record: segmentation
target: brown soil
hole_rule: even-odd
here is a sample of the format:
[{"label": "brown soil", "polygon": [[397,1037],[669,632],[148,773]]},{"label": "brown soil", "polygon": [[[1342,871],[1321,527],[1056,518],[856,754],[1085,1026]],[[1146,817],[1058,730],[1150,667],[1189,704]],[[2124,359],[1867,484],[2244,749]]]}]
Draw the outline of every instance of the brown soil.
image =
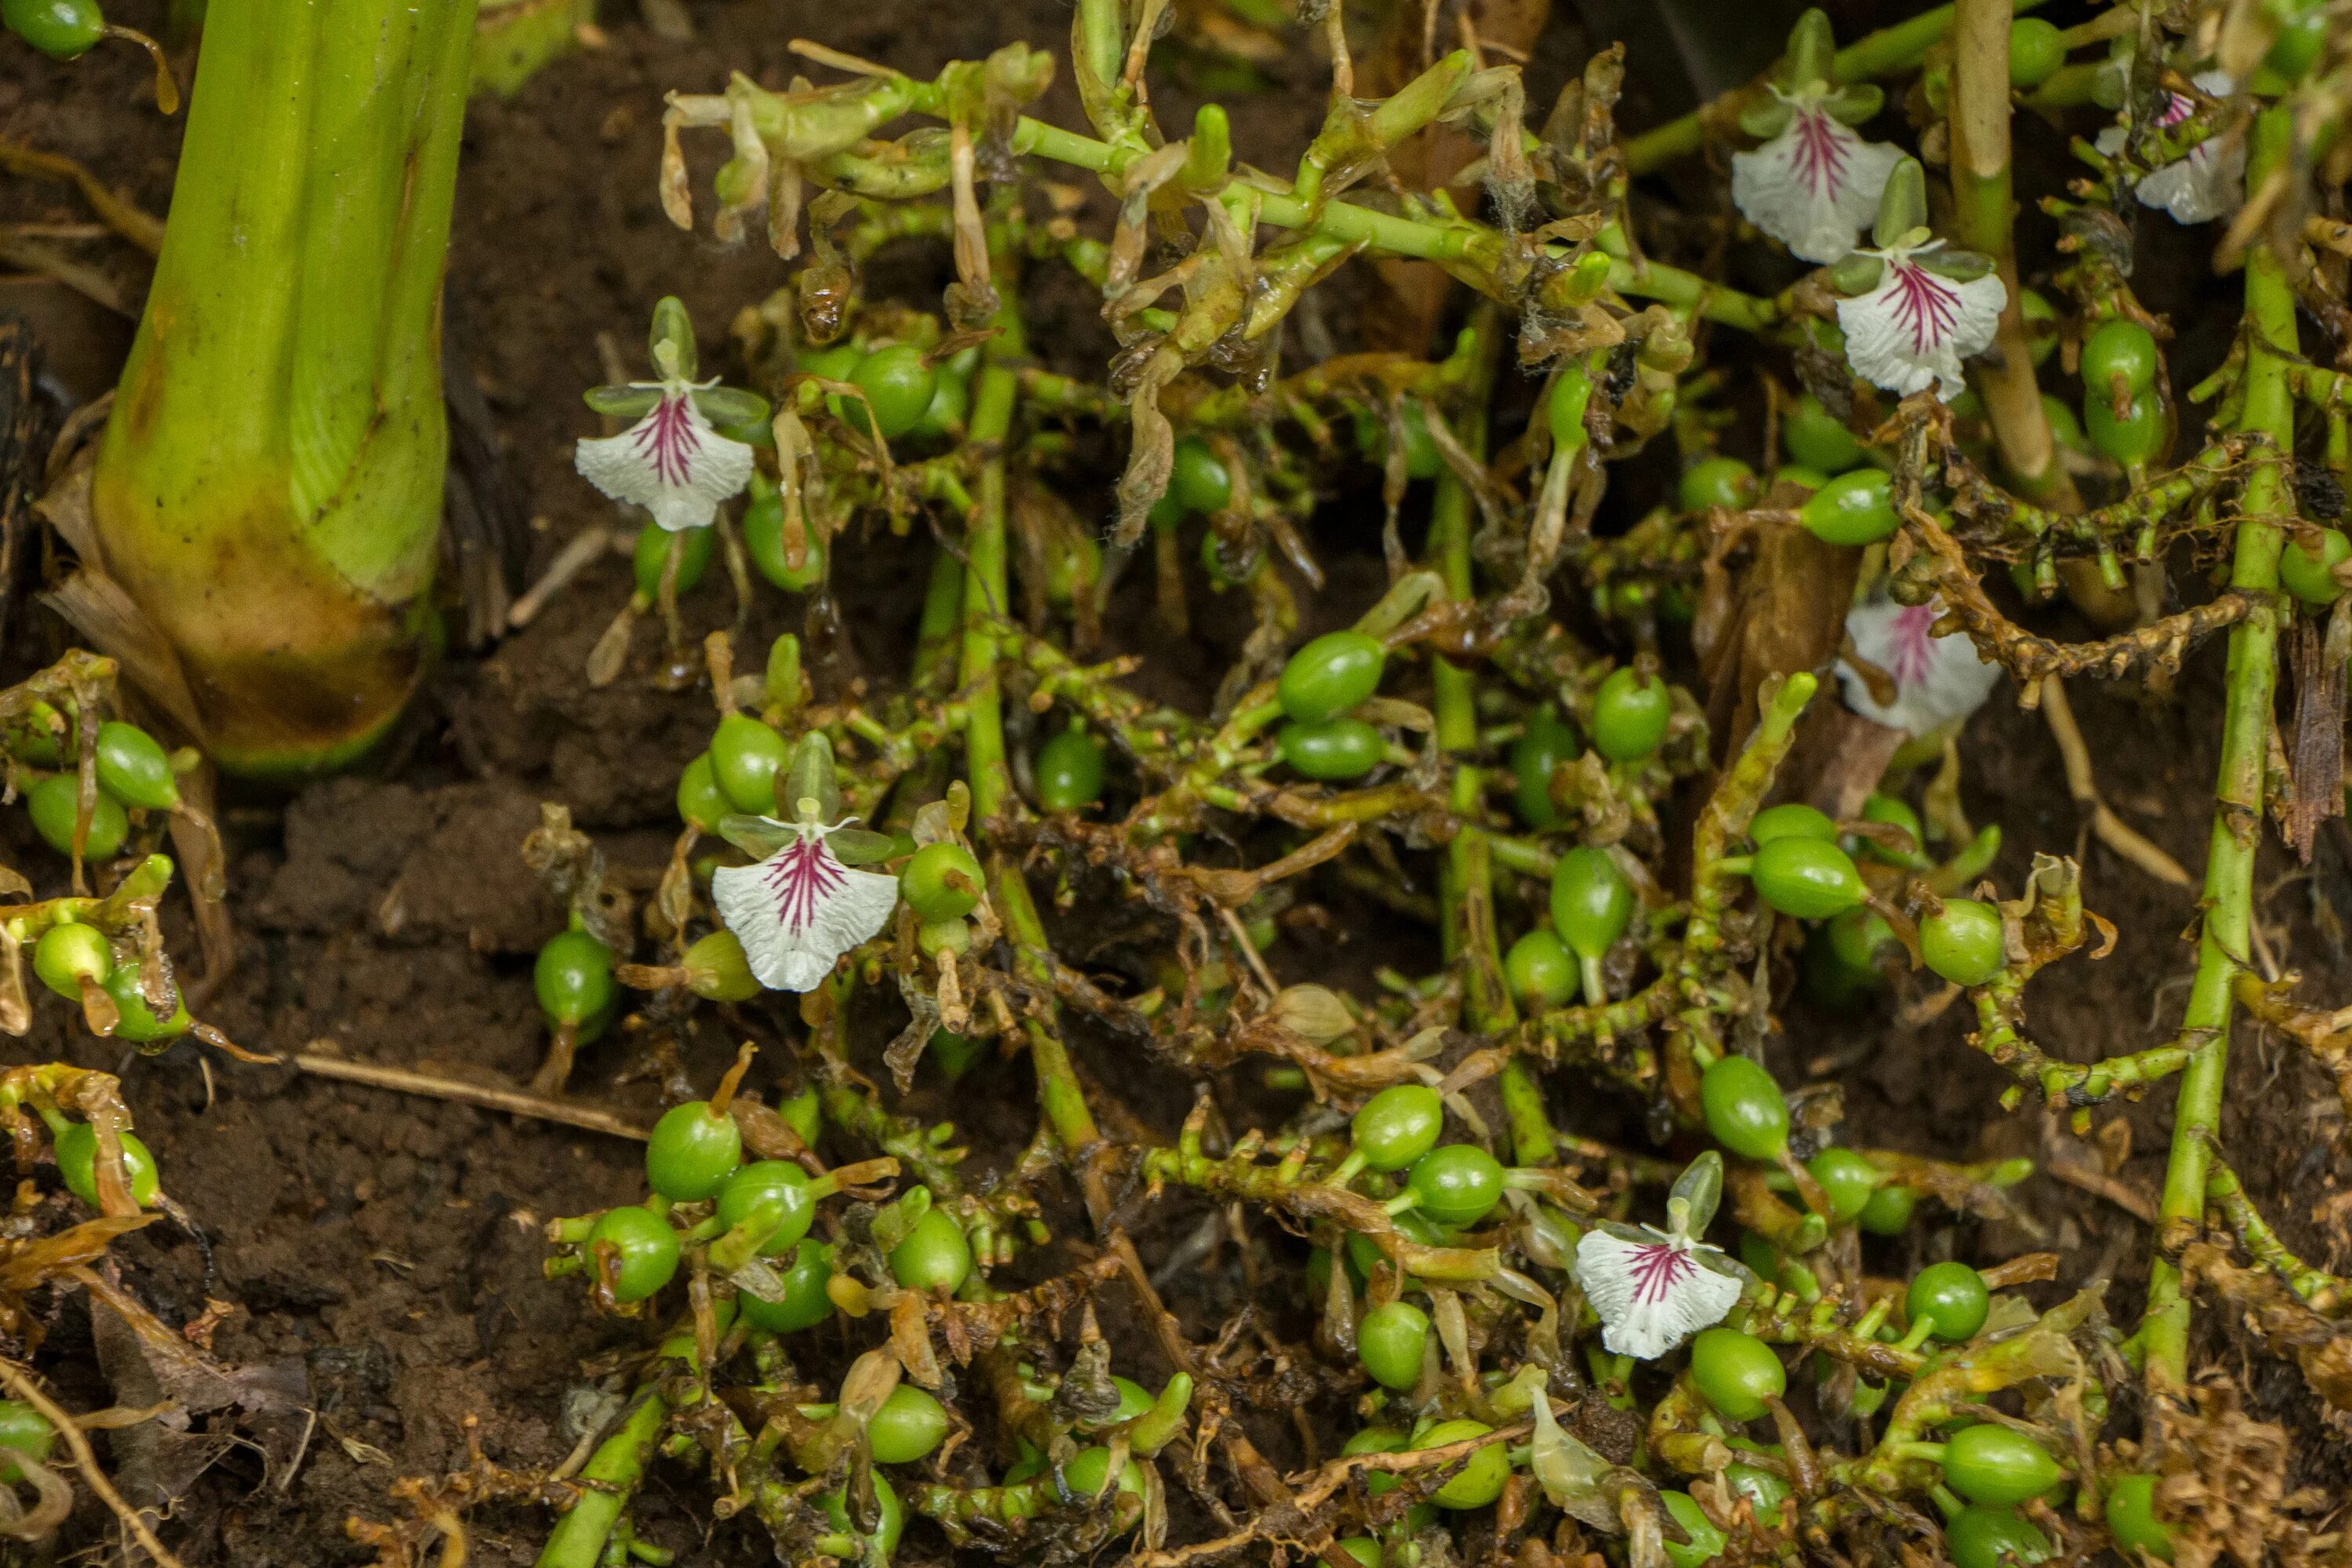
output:
[{"label": "brown soil", "polygon": [[[632,1197],[643,1178],[632,1143],[176,1051],[129,1062],[47,1009],[6,1060],[68,1059],[121,1070],[138,1124],[213,1249],[162,1226],[118,1247],[124,1279],[170,1323],[229,1304],[211,1347],[222,1362],[300,1371],[320,1423],[297,1471],[267,1476],[254,1448],[233,1445],[173,1503],[166,1533],[191,1568],[359,1562],[345,1519],[392,1517],[388,1484],[463,1464],[467,1421],[501,1464],[546,1467],[572,1448],[583,1361],[639,1333],[585,1312],[577,1283],[543,1281],[539,1222]],[[702,698],[654,692],[639,674],[592,692],[578,671],[626,587],[619,562],[601,566],[489,657],[452,660],[384,768],[228,812],[241,964],[208,1015],[247,1047],[282,1053],[331,1047],[355,1059],[521,1084],[542,1049],[529,956],[558,922],[516,854],[541,800],[566,802],[618,865],[649,883],[668,852],[675,776],[709,732]],[[784,280],[772,257],[671,228],[654,197],[660,92],[718,87],[730,68],[780,85],[796,68],[784,45],[794,28],[917,73],[1020,37],[1058,49],[1070,16],[1062,0],[876,0],[781,21],[771,4],[697,5],[695,42],[658,41],[614,4],[607,47],[557,66],[510,103],[478,102],[469,122],[453,256],[451,332],[485,393],[531,519],[530,574],[604,506],[570,471],[602,331],[635,353],[650,301],[675,289],[692,306],[712,348],[732,310]],[[1775,1065],[1791,1080],[1814,1063],[1844,1078],[1857,1142],[1951,1155],[2050,1154],[2034,1115],[1999,1116],[2002,1077],[1969,1052],[1957,1014],[1906,1028],[1889,1002],[1856,1017],[1791,1009]],[[2037,1032],[2059,1054],[2084,1059],[2150,1042],[2177,1011],[2194,901],[2089,848],[2088,900],[2122,932],[2111,957],[2074,958],[2033,988]],[[2293,1246],[2328,1268],[2352,1262],[2333,1089],[2287,1043],[2242,1028],[2230,1079],[2231,1141],[2256,1197]],[[2114,805],[2186,865],[2201,865],[2219,716],[2218,649],[2205,651],[2168,706],[2081,682],[2074,700]],[[136,58],[114,47],[62,68],[1,40],[0,134],[79,158],[154,213],[166,206],[177,126],[153,114]],[[1966,805],[2006,834],[1997,878],[2013,891],[2034,847],[2072,850],[2080,827],[2045,729],[2001,697],[1969,731]],[[2112,1275],[2111,1308],[2126,1321],[2143,1287],[2150,1231],[2114,1203],[2044,1175],[2022,1190],[2038,1235],[1918,1228],[1922,1253],[2057,1249],[2064,1287]],[[887,673],[909,639],[919,548],[881,536],[842,555],[850,667]],[[2352,893],[2338,835],[2308,881],[2266,862],[2264,925],[2275,956],[2342,991],[2339,909]],[[0,298],[47,332],[60,388],[79,397],[107,386],[126,325],[44,283],[5,283]],[[701,1484],[664,1469],[638,1502],[640,1533],[699,1565],[767,1560],[754,1531],[707,1528]],[[925,1080],[907,1109],[963,1123],[982,1169],[1010,1158],[1032,1125],[1026,1068],[991,1068],[952,1106]],[[1274,69],[1281,91],[1239,100],[1238,155],[1279,164],[1320,119],[1320,68],[1304,55]],[[2323,1422],[2293,1368],[2251,1354],[2207,1311],[2204,1355],[2252,1378],[2255,1408],[2308,1435]],[[79,1408],[111,1403],[81,1306],[63,1304],[41,1361]],[[1104,1049],[1081,1064],[1171,1132],[1190,1093],[1174,1078]],[[1035,340],[1071,369],[1097,367],[1109,343],[1079,295],[1043,298]],[[643,1118],[659,1098],[654,1081],[616,1082],[635,1053],[619,1040],[585,1052],[581,1090]],[[2123,1187],[2153,1195],[2161,1170],[2169,1092],[2131,1112]],[[475,1518],[477,1563],[529,1563],[545,1516],[491,1508]],[[1244,1295],[1230,1253],[1175,1286],[1179,1310],[1213,1321]],[[1198,690],[1242,629],[1221,609],[1192,648],[1160,650],[1176,684]],[[0,220],[81,218],[63,189],[0,180]],[[1276,950],[1290,979],[1362,963],[1361,949],[1305,934]],[[1318,540],[1342,584],[1374,584],[1367,531],[1326,526]],[[2347,1488],[2342,1447],[2308,1443],[2299,1480]],[[1197,1223],[1198,1206],[1171,1199],[1146,1237],[1153,1254]],[[706,1087],[731,1045],[712,1019],[685,1066]],[[1579,51],[1564,26],[1547,37],[1539,102]],[[1258,1439],[1280,1461],[1300,1452],[1288,1420],[1260,1414]],[[44,865],[14,813],[0,820],[9,865]],[[910,293],[938,287],[940,257],[898,258]],[[1596,1131],[1631,1131],[1560,1092],[1562,1121]],[[37,658],[58,629],[19,615],[16,657]],[[137,299],[138,258],[102,246],[89,248]],[[1181,73],[1160,101],[1165,123],[1190,122]],[[86,1511],[58,1549],[96,1539],[106,1521]],[[906,1560],[943,1558],[940,1538],[916,1529]],[[783,628],[772,595],[750,644]],[[716,586],[693,605],[711,624],[727,612]],[[1076,119],[1066,83],[1049,110]]]}]

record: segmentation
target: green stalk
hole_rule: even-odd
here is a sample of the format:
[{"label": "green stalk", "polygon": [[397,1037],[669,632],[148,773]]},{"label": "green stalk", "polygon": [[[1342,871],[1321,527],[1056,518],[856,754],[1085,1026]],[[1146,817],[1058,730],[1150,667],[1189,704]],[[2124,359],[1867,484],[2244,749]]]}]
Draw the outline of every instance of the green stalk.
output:
[{"label": "green stalk", "polygon": [[604,1549],[668,1415],[668,1406],[658,1392],[647,1390],[622,1426],[600,1445],[581,1473],[581,1494],[553,1529],[537,1561],[537,1568],[597,1568],[604,1560]]},{"label": "green stalk", "polygon": [[[2270,250],[2258,245],[2246,254],[2245,289],[2248,347],[2240,430],[2266,437],[2273,449],[2250,468],[2236,528],[2231,585],[2253,596],[2254,608],[2230,634],[2222,756],[2215,793],[2217,804],[2203,887],[2205,914],[2182,1033],[2194,1053],[2181,1075],[2158,1224],[2201,1219],[2207,1193],[2212,1139],[2219,1133],[2235,979],[2250,952],[2252,873],[2262,829],[2264,769],[2275,689],[2277,567],[2284,536],[2273,518],[2294,510],[2282,476],[2293,448],[2294,402],[2289,374],[2298,352],[2294,290]],[[2176,1389],[2186,1384],[2190,1304],[2177,1269],[2159,1254],[2152,1265],[2147,1311],[2140,1331],[2150,1385]],[[2255,189],[2291,155],[2292,109],[2273,104],[2256,118],[2249,163],[2249,188]]]},{"label": "green stalk", "polygon": [[2080,510],[2070,478],[2060,462],[2038,386],[2022,315],[2021,286],[2014,255],[2009,47],[2014,9],[2011,0],[1958,0],[1953,41],[1950,160],[1955,226],[1961,244],[1993,258],[2007,292],[1995,338],[1997,358],[1977,372],[1979,388],[2009,478],[2027,498],[2067,513]]},{"label": "green stalk", "polygon": [[175,652],[192,684],[204,741],[225,768],[280,775],[333,765],[362,751],[396,716],[421,675],[446,448],[439,365],[439,300],[475,18],[475,0],[249,0],[210,15],[163,250],[97,461],[92,504],[105,565]]},{"label": "green stalk", "polygon": [[[1475,821],[1483,794],[1483,771],[1466,759],[1479,742],[1473,669],[1439,658],[1432,659],[1433,707],[1439,745],[1454,762],[1449,805],[1461,823],[1441,868],[1441,938],[1445,962],[1463,965],[1465,1001],[1472,1027],[1481,1034],[1500,1035],[1517,1026],[1518,1015],[1502,976],[1493,899],[1492,862],[1486,833]],[[1444,578],[1449,597],[1465,603],[1475,596],[1470,548],[1471,497],[1450,468],[1437,477],[1427,547],[1430,565]],[[1502,1068],[1499,1087],[1512,1131],[1516,1164],[1546,1164],[1557,1159],[1557,1142],[1545,1110],[1541,1087],[1522,1061],[1513,1057]],[[1484,458],[1487,437],[1486,401],[1500,333],[1495,311],[1486,307],[1476,316],[1477,353],[1467,384],[1468,403],[1454,433],[1472,457]]]},{"label": "green stalk", "polygon": [[[1019,384],[1016,366],[1026,350],[1010,279],[998,279],[1005,303],[993,321],[999,334],[989,342],[975,392],[968,438],[989,454],[982,469],[980,504],[966,533],[960,679],[966,712],[966,764],[972,795],[975,837],[986,837],[1014,799],[1005,750],[998,668],[1010,602],[1006,532],[1006,481],[1002,447],[1009,433]],[[1032,1016],[1025,1023],[1042,1110],[1066,1152],[1074,1154],[1097,1142],[1099,1137],[1064,1041],[1047,1021]],[[999,857],[992,870],[995,901],[1024,977],[1050,990],[1053,981],[1051,946],[1018,861]]]}]

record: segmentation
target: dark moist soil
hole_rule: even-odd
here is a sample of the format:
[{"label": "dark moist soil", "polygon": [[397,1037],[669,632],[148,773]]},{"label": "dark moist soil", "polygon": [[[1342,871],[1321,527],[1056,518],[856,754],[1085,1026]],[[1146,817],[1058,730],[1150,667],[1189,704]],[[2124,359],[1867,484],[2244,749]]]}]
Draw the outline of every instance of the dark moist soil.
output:
[{"label": "dark moist soil", "polygon": [[[577,1282],[543,1281],[541,1222],[630,1199],[643,1190],[637,1148],[627,1142],[219,1059],[186,1044],[157,1060],[126,1059],[43,1005],[34,1035],[0,1048],[7,1062],[64,1058],[121,1071],[137,1124],[212,1249],[160,1226],[116,1247],[121,1279],[170,1324],[193,1322],[215,1301],[216,1358],[303,1378],[320,1423],[296,1470],[268,1475],[257,1447],[233,1443],[172,1502],[165,1533],[187,1563],[263,1568],[363,1560],[345,1520],[394,1518],[390,1484],[465,1464],[467,1424],[501,1465],[550,1467],[576,1441],[583,1363],[643,1331],[585,1313]],[[646,676],[659,631],[641,625],[631,674],[600,693],[578,672],[627,586],[621,563],[604,563],[487,658],[453,658],[376,771],[227,810],[241,963],[205,1013],[240,1042],[520,1086],[543,1049],[530,958],[560,919],[517,855],[544,801],[563,802],[641,889],[667,857],[675,777],[709,734],[707,698],[655,691]],[[469,121],[451,259],[450,333],[484,395],[530,521],[528,582],[573,532],[611,514],[570,469],[601,331],[635,354],[652,300],[675,290],[693,308],[715,363],[730,314],[786,280],[772,256],[674,230],[654,197],[661,92],[719,88],[730,68],[783,85],[794,30],[919,74],[1020,37],[1058,52],[1070,25],[1065,4],[872,0],[782,18],[771,4],[694,5],[695,41],[660,41],[626,16],[608,16],[607,46],[559,64],[509,102],[478,101]],[[1853,1142],[1957,1157],[2120,1158],[2116,1190],[2150,1203],[2160,1181],[2169,1090],[2091,1146],[2045,1139],[2041,1117],[1999,1115],[2003,1077],[1966,1047],[1960,1014],[1903,1024],[1910,987],[1854,1016],[1790,1006],[1773,1054],[1783,1080],[1842,1077]],[[2194,900],[2088,847],[2086,897],[2121,932],[2110,957],[2073,957],[2032,987],[2034,1032],[2056,1055],[2082,1060],[2159,1040],[2181,1005]],[[2339,1112],[2330,1084],[2286,1042],[2242,1028],[2230,1074],[2229,1151],[2288,1243],[2324,1267],[2351,1262]],[[2204,650],[2167,705],[2084,680],[2073,696],[2111,804],[2185,865],[2202,865],[2220,708],[2218,648]],[[63,68],[7,43],[0,134],[78,158],[156,214],[166,208],[178,124],[155,116],[139,61],[111,46]],[[2118,1203],[2044,1174],[2019,1191],[2027,1225],[1922,1225],[1872,1264],[1891,1272],[1936,1256],[2056,1250],[2063,1289],[2106,1278],[2111,1309],[2127,1321],[2143,1293],[2150,1232]],[[2000,695],[1969,729],[1964,796],[1970,816],[2004,830],[1997,879],[2013,892],[2035,847],[2074,852],[2083,828],[2043,723]],[[2310,874],[2267,852],[2261,916],[2272,955],[2340,1001],[2351,878],[2336,832]],[[926,545],[880,535],[838,554],[845,645],[826,679],[889,674],[910,640]],[[0,303],[41,331],[60,398],[78,401],[110,386],[129,322],[47,281],[0,280]],[[963,1126],[979,1172],[1010,1160],[1034,1124],[1026,1068],[987,1067],[951,1101],[927,1072],[905,1109]],[[1295,926],[1273,957],[1284,979],[1327,978],[1426,940],[1326,886],[1335,918]],[[1238,154],[1281,167],[1320,121],[1323,68],[1304,51],[1266,67],[1268,91],[1234,98]],[[708,1530],[702,1483],[663,1467],[636,1505],[640,1532],[698,1565],[770,1561],[756,1530]],[[2253,1409],[2313,1439],[2326,1427],[2298,1374],[2206,1310],[2200,1352],[2246,1383]],[[1193,580],[1194,640],[1150,645],[1159,693],[1198,702],[1245,629],[1242,611]],[[1379,586],[1371,496],[1354,494],[1316,530],[1335,587],[1308,615],[1342,618]],[[1112,346],[1084,292],[1044,282],[1032,304],[1033,342],[1057,367],[1095,374]],[[1192,1089],[1129,1053],[1081,1041],[1080,1066],[1171,1136]],[[581,1095],[648,1121],[665,1089],[627,1033],[583,1054]],[[112,1401],[79,1296],[59,1305],[40,1362],[78,1409]],[[1171,1304],[1201,1332],[1249,1299],[1231,1247],[1170,1280]],[[476,1563],[529,1563],[546,1516],[498,1507],[473,1516]],[[1253,1435],[1282,1464],[1340,1431],[1341,1403],[1325,1395],[1307,1422],[1255,1412]],[[84,219],[64,188],[0,180],[0,221]],[[945,258],[921,251],[886,257],[868,291],[936,295]],[[1137,1222],[1149,1261],[1199,1226],[1203,1207],[1173,1198]],[[1545,35],[1530,100],[1545,102],[1586,47],[1571,26]],[[1633,1119],[1557,1085],[1555,1112],[1580,1131],[1632,1136]],[[738,1037],[706,1017],[681,1066],[706,1089]],[[1189,125],[1200,59],[1181,50],[1158,101],[1164,124]],[[2296,1480],[2344,1494],[2343,1447],[2301,1441]],[[15,671],[62,647],[57,626],[21,610],[13,619]],[[144,269],[122,246],[81,247],[136,307]],[[1166,1374],[1129,1323],[1108,1321],[1124,1370],[1155,1384]],[[2153,302],[2197,320],[2194,246],[2181,246],[2177,299],[2141,277]],[[1139,572],[1108,618],[1113,649],[1150,619]],[[126,1488],[184,1468],[187,1442],[142,1461],[116,1448]],[[1349,282],[1325,290],[1323,315],[1344,348],[1363,297]],[[849,1342],[836,1326],[810,1336],[805,1370],[837,1376]],[[696,635],[729,613],[718,574],[689,609]],[[7,863],[51,868],[10,813]],[[743,647],[755,649],[789,623],[769,595]],[[944,1558],[944,1542],[919,1527],[905,1560]],[[2226,334],[2200,331],[2183,358],[2218,359]],[[1277,1324],[1297,1319],[1278,1284],[1262,1301]],[[104,1531],[86,1510],[57,1550]],[[1043,1272],[1072,1260],[1059,1246],[1024,1263]],[[1076,121],[1066,81],[1047,112]],[[1297,1244],[1260,1237],[1291,1270]],[[695,148],[699,190],[716,152]],[[780,1060],[753,1075],[772,1094]]]}]

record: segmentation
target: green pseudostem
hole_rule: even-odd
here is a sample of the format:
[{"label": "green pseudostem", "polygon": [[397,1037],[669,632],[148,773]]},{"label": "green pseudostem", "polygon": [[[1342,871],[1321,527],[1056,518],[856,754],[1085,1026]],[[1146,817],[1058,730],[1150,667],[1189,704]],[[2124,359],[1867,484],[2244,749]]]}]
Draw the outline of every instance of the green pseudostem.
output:
[{"label": "green pseudostem", "polygon": [[[2194,1049],[2180,1079],[2160,1212],[2160,1222],[2202,1219],[2212,1139],[2219,1134],[2235,975],[2250,963],[2252,878],[2263,816],[2264,770],[2275,695],[2278,567],[2284,536],[2276,520],[2294,507],[2282,467],[2292,458],[2295,402],[2288,374],[2298,354],[2295,290],[2271,250],[2250,248],[2245,264],[2246,357],[2240,429],[2269,443],[2243,486],[2230,584],[2254,598],[2253,608],[2229,634],[2222,752],[2203,889],[2204,917],[2191,990],[2182,1021],[2183,1042]],[[2159,1254],[2153,1263],[2142,1339],[2151,1386],[2177,1390],[2186,1384],[2190,1306],[2177,1268]],[[2263,110],[2254,122],[2247,180],[2253,190],[2291,156],[2294,109],[2279,104]]]},{"label": "green pseudostem", "polygon": [[475,0],[252,0],[210,16],[162,256],[97,460],[91,501],[104,566],[178,655],[206,747],[231,771],[267,775],[305,773],[347,761],[384,731],[415,686],[426,656],[427,609],[447,445],[440,375],[439,303],[475,14]]}]

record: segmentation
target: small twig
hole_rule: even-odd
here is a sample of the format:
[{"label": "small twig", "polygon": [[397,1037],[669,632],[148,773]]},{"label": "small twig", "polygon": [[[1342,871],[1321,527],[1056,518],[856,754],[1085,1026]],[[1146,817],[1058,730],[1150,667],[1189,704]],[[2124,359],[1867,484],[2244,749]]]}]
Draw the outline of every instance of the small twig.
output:
[{"label": "small twig", "polygon": [[647,1129],[610,1112],[514,1090],[501,1089],[400,1069],[352,1061],[310,1050],[292,1057],[292,1065],[312,1075],[401,1092],[438,1098],[642,1142],[648,1138]]},{"label": "small twig", "polygon": [[2070,793],[2078,805],[2090,813],[2093,830],[2103,844],[2131,864],[2162,882],[2187,888],[2193,880],[2178,861],[2117,817],[2099,795],[2088,751],[2074,720],[2060,677],[2045,675],[2041,685],[2041,710],[2060,750]]},{"label": "small twig", "polygon": [[100,1468],[79,1424],[44,1394],[29,1373],[10,1361],[0,1358],[0,1380],[11,1393],[33,1407],[66,1442],[89,1489],[113,1511],[140,1545],[161,1568],[184,1568],[179,1560],[160,1542],[139,1512],[126,1503]]}]

